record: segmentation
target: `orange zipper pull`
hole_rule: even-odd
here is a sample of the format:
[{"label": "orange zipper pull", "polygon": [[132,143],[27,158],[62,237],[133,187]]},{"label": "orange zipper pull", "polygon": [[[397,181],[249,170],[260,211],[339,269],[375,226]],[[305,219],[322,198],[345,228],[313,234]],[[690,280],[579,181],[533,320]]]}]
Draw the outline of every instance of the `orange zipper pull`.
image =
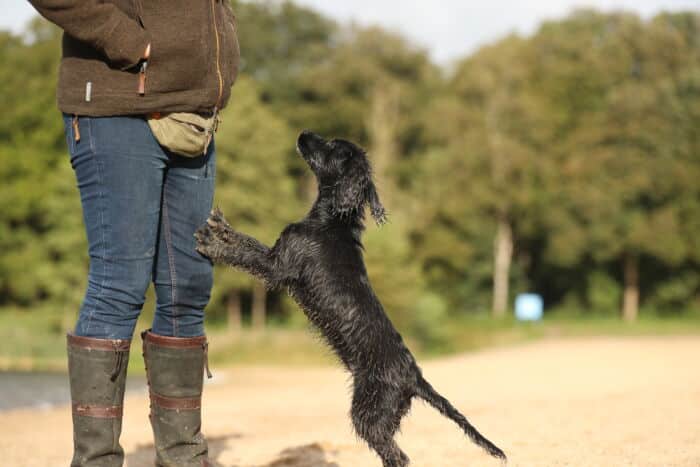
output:
[{"label": "orange zipper pull", "polygon": [[81,138],[79,129],[78,120],[78,116],[74,114],[72,121],[72,125],[74,138],[75,142],[79,142]]},{"label": "orange zipper pull", "polygon": [[141,65],[140,67],[139,74],[138,91],[139,95],[145,95],[146,73],[148,61],[144,60]]}]

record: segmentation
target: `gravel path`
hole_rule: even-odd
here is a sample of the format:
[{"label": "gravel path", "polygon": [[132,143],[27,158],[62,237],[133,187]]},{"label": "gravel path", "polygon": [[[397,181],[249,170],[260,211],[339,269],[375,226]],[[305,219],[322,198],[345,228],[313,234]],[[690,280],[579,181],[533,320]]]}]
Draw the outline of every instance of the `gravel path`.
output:
[{"label": "gravel path", "polygon": [[[580,466],[585,467],[660,466],[700,466],[700,337],[666,337],[662,338],[608,338],[553,340],[459,356],[423,363],[426,378],[447,397],[485,434],[509,454],[509,466]],[[347,416],[349,405],[348,378],[336,368],[307,368],[236,367],[217,371],[215,379],[207,385],[204,399],[205,431],[210,440],[212,458],[223,467],[380,467],[380,461],[353,436]],[[0,413],[0,425],[5,433],[0,438],[0,463],[9,466],[66,467],[69,461],[71,447],[70,412],[67,406],[45,410],[21,410]],[[416,403],[411,414],[404,421],[398,441],[417,467],[499,466],[462,436],[456,426],[422,403]],[[129,467],[153,466],[153,458],[145,395],[135,394],[126,399],[123,441]]]}]

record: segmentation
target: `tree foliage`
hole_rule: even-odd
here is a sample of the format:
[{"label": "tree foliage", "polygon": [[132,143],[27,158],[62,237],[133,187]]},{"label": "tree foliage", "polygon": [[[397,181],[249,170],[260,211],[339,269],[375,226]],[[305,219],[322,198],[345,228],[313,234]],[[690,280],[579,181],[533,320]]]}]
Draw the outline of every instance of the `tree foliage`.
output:
[{"label": "tree foliage", "polygon": [[[285,224],[303,216],[316,190],[309,171],[294,151],[295,135],[304,128],[357,141],[368,149],[381,195],[391,215],[392,224],[379,230],[370,225],[365,237],[368,271],[380,298],[398,325],[429,341],[441,338],[429,324],[456,315],[507,307],[517,292],[541,292],[549,308],[575,308],[600,313],[637,312],[679,313],[700,307],[700,14],[666,12],[646,21],[631,13],[606,14],[582,9],[561,20],[545,22],[531,37],[507,36],[444,69],[431,62],[427,52],[398,34],[378,28],[341,25],[315,11],[289,2],[234,2],[242,51],[242,72],[216,140],[218,154],[216,200],[234,226],[271,244]],[[0,306],[52,306],[75,311],[84,287],[87,259],[79,198],[66,151],[60,114],[55,110],[55,83],[60,52],[60,31],[37,19],[21,37],[0,31],[0,99],[4,111],[0,117]],[[216,319],[254,296],[252,279],[240,273],[219,268],[209,316]],[[290,311],[289,304],[268,296],[273,311]]]}]

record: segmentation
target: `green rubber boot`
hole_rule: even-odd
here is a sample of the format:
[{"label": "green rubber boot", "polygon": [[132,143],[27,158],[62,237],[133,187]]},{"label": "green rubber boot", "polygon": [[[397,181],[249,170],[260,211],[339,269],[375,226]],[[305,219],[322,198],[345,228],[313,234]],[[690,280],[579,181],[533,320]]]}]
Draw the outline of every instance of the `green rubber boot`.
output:
[{"label": "green rubber boot", "polygon": [[69,376],[72,404],[74,451],[71,467],[122,467],[125,453],[119,443],[122,424],[123,402],[130,344],[129,340],[94,339],[67,334]]},{"label": "green rubber boot", "polygon": [[207,362],[207,340],[205,336],[190,338],[181,338],[161,336],[146,330],[142,335],[143,343],[143,351],[148,379],[151,407],[150,419],[154,434],[156,453],[156,467],[206,467],[211,465],[208,459],[208,445],[201,431],[201,400],[205,367],[210,378]]}]

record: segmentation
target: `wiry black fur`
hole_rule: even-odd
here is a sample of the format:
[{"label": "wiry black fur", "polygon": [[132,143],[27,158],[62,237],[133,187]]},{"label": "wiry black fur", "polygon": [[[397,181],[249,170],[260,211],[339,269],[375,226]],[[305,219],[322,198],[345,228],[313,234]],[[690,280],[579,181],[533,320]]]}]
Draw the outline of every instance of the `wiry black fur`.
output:
[{"label": "wiry black fur", "polygon": [[493,456],[505,460],[505,454],[476,430],[458,410],[432,388],[424,378],[412,355],[386,315],[370,285],[363,260],[361,240],[365,205],[369,204],[373,218],[379,223],[385,222],[385,213],[372,181],[370,165],[363,150],[348,141],[340,140],[327,141],[308,131],[299,136],[297,148],[316,176],[319,188],[319,196],[308,214],[302,221],[287,226],[271,249],[252,238],[236,231],[227,223],[218,209],[212,212],[207,224],[197,231],[198,251],[218,263],[224,263],[244,270],[264,280],[271,289],[287,288],[325,338],[353,377],[354,390],[351,415],[355,430],[381,457],[384,467],[405,467],[410,461],[393,439],[415,396],[421,398],[458,424],[471,439]]}]

